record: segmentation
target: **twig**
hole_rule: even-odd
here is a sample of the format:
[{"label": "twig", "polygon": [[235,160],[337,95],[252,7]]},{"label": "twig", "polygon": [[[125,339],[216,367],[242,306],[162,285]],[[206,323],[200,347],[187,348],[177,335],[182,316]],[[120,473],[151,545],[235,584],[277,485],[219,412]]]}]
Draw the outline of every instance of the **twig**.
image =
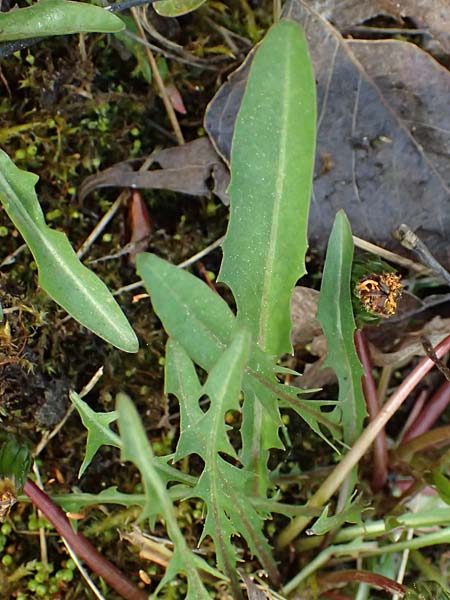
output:
[{"label": "twig", "polygon": [[[33,455],[35,459],[43,450],[51,439],[56,436],[71,415],[75,408],[75,404],[71,404],[60,422],[56,425],[52,431],[44,434],[35,449]],[[89,381],[83,388],[79,394],[80,398],[82,398],[87,395],[96,384],[103,374],[103,365],[96,372]]]},{"label": "twig", "polygon": [[[185,268],[193,264],[203,257],[205,256],[221,245],[224,240],[225,236],[222,236],[200,251],[189,258],[176,265],[180,268]],[[139,280],[139,281],[129,284],[118,289],[113,293],[113,296],[117,296],[125,292],[132,291],[141,287],[144,287],[144,280]]]},{"label": "twig", "polygon": [[[40,554],[41,552],[41,562],[47,566],[48,564],[48,556],[46,538],[45,534],[45,530],[43,526],[39,526]],[[35,461],[33,464],[33,471],[36,477],[37,483],[40,489],[43,489],[43,486],[38,466]],[[43,514],[38,507],[38,519],[42,518]]]},{"label": "twig", "polygon": [[38,488],[29,478],[25,483],[24,492],[36,507],[38,507],[60,535],[66,540],[82,561],[86,563],[94,572],[101,577],[125,600],[148,600],[148,594],[138,588],[114,565],[98,552],[94,545],[79,532],[75,532],[62,509],[55,505],[46,493]]},{"label": "twig", "polygon": [[66,548],[68,553],[74,562],[80,573],[85,580],[87,584],[91,589],[95,596],[100,600],[106,600],[105,598],[89,576],[87,572],[83,567],[77,556],[65,539],[61,538]]},{"label": "twig", "polygon": [[2,268],[9,265],[14,263],[16,258],[21,252],[27,248],[27,244],[22,244],[14,251],[5,258],[0,264],[0,268]]},{"label": "twig", "polygon": [[[433,367],[435,363],[426,356],[407,377],[382,408],[379,414],[366,428],[350,450],[323,483],[309,501],[306,506],[321,507],[330,499],[347,475],[356,465],[371,445],[378,434],[412,391]],[[311,517],[299,517],[294,519],[281,533],[277,541],[277,546],[282,549],[293,540],[311,521]],[[450,349],[450,334],[435,349],[436,355],[441,359]]]},{"label": "twig", "polygon": [[[159,72],[158,66],[152,52],[146,44],[145,50],[155,81],[159,90],[171,124],[178,142],[181,145],[185,144],[183,135],[176,116],[175,111],[171,103],[161,76]],[[138,10],[132,7],[131,12],[135,21],[139,34],[142,39],[146,39],[145,33],[140,20]]]},{"label": "twig", "polygon": [[[372,373],[370,357],[363,331],[359,329],[355,333],[355,344],[357,353],[363,367],[364,371],[362,379],[362,384],[370,421],[373,421],[380,412],[380,405],[375,384]],[[388,457],[385,432],[383,428],[374,440],[373,455],[374,458],[372,480],[372,489],[377,492],[384,487],[386,483],[388,471]]]},{"label": "twig", "polygon": [[122,191],[116,200],[100,220],[82,244],[76,253],[78,258],[81,259],[87,252],[96,239],[101,234],[120,208],[129,195],[129,190]]},{"label": "twig", "polygon": [[[410,553],[410,551],[407,547],[403,551],[401,560],[396,580],[400,585],[404,580],[405,575]],[[414,536],[414,529],[407,529],[406,540],[411,540]],[[404,594],[399,595],[397,592],[392,598],[392,600],[400,600],[400,598],[403,598]]]},{"label": "twig", "polygon": [[393,263],[417,272],[421,274],[426,274],[430,272],[430,269],[421,264],[404,257],[396,253],[392,252],[372,243],[353,235],[352,237],[356,247],[381,257]]},{"label": "twig", "polygon": [[406,224],[402,224],[394,233],[395,237],[399,240],[402,245],[416,254],[422,262],[434,272],[445,280],[450,285],[450,274],[439,262],[432,254],[424,243]]}]

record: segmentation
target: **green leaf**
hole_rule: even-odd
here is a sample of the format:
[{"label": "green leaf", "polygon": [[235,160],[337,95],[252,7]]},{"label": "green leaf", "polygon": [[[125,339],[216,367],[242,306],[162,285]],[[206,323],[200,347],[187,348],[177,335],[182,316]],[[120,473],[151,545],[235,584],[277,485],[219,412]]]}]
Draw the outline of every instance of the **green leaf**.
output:
[{"label": "green leaf", "polygon": [[10,218],[23,237],[34,257],[39,270],[39,285],[76,320],[105,340],[118,348],[128,352],[138,352],[138,341],[128,321],[106,286],[97,276],[79,261],[65,234],[51,229],[45,224],[44,217],[36,196],[34,188],[38,180],[36,175],[18,169],[4,151],[0,150],[0,200]]},{"label": "green leaf", "polygon": [[117,411],[102,413],[98,413],[91,409],[89,405],[81,399],[75,391],[71,391],[69,395],[71,400],[75,405],[84,425],[88,432],[86,446],[85,455],[77,477],[81,478],[87,467],[88,467],[99,448],[103,445],[107,445],[120,448],[121,444],[119,436],[112,431],[109,426],[112,422],[116,421],[118,417]]},{"label": "green leaf", "polygon": [[124,507],[143,506],[145,502],[145,494],[127,494],[119,491],[116,486],[111,486],[97,494],[87,493],[83,493],[74,491],[69,494],[60,494],[52,496],[52,500],[67,512],[78,512],[87,507],[102,504],[109,504],[120,505]]},{"label": "green leaf", "polygon": [[114,32],[121,31],[125,26],[121,19],[103,8],[83,2],[75,2],[64,0],[41,0],[29,7],[0,13],[0,41],[16,40],[34,37],[42,37],[62,35],[83,32]]},{"label": "green leaf", "polygon": [[352,309],[351,290],[351,275],[353,252],[353,242],[350,226],[344,211],[338,211],[329,240],[323,274],[317,317],[323,329],[327,343],[327,355],[326,364],[335,371],[339,384],[339,406],[342,411],[342,422],[345,442],[350,445],[358,438],[361,433],[366,412],[361,380],[363,371],[357,355],[354,343],[354,334],[356,327]]},{"label": "green leaf", "polygon": [[362,513],[366,507],[361,497],[354,500],[348,499],[346,507],[340,512],[328,517],[329,505],[326,506],[320,516],[315,522],[313,526],[307,530],[307,535],[323,535],[336,528],[341,527],[346,523],[353,523],[363,526]]},{"label": "green leaf", "polygon": [[185,14],[194,10],[201,6],[206,0],[161,0],[153,4],[155,10],[159,15],[169,17],[176,17]]},{"label": "green leaf", "polygon": [[153,308],[161,320],[169,336],[176,338],[185,348],[194,362],[203,368],[208,370],[218,359],[229,343],[236,324],[234,315],[224,300],[203,282],[189,273],[178,268],[152,254],[142,253],[136,257],[137,271],[144,281],[145,286],[151,297]]},{"label": "green leaf", "polygon": [[154,456],[136,409],[130,399],[124,395],[118,399],[117,406],[119,417],[119,427],[122,444],[122,460],[133,462],[141,473],[145,491],[146,501],[142,513],[142,518],[152,517],[156,513],[161,514],[165,521],[168,533],[175,546],[174,555],[167,569],[165,576],[158,587],[158,590],[178,573],[183,573],[187,576],[188,585],[187,600],[211,600],[209,595],[203,584],[197,569],[201,568],[207,572],[211,572],[209,565],[194,555],[187,545],[183,535],[177,523],[176,513],[166,486],[159,474],[155,463]]},{"label": "green leaf", "polygon": [[[235,569],[236,551],[231,542],[231,536],[239,534],[246,539],[253,553],[257,555],[263,565],[273,576],[277,576],[276,567],[272,559],[270,548],[261,531],[263,522],[262,517],[255,509],[248,494],[248,485],[252,474],[231,464],[223,458],[223,454],[236,460],[236,453],[228,437],[225,416],[227,412],[239,409],[239,398],[243,375],[249,358],[251,339],[248,331],[242,329],[237,331],[232,342],[213,367],[204,386],[200,389],[192,371],[193,365],[181,348],[173,344],[170,348],[169,359],[178,365],[173,371],[179,374],[176,386],[171,380],[170,389],[186,405],[182,411],[184,421],[177,450],[177,457],[181,458],[190,454],[199,454],[206,464],[197,485],[189,493],[189,497],[201,497],[206,504],[207,514],[202,538],[208,534],[212,537],[216,549],[218,565],[227,575],[232,583],[234,597],[240,597],[240,590]],[[205,413],[200,409],[199,400],[207,395],[212,403]],[[189,381],[185,386],[181,385],[182,381]],[[185,393],[188,386],[191,393]]]},{"label": "green leaf", "polygon": [[174,460],[179,460],[192,452],[192,446],[200,445],[197,437],[196,430],[197,424],[204,415],[198,401],[202,392],[202,387],[198,379],[193,362],[182,345],[175,339],[169,338],[166,349],[165,368],[165,393],[175,395],[179,401],[180,411],[180,438],[178,442]]},{"label": "green leaf", "polygon": [[436,488],[441,499],[445,502],[450,505],[450,479],[443,474],[439,469],[434,469],[432,472],[432,482]]},{"label": "green leaf", "polygon": [[247,324],[262,349],[275,356],[292,350],[290,339],[290,302],[292,289],[297,279],[306,272],[304,260],[307,247],[307,227],[315,148],[315,129],[316,115],[315,82],[304,33],[296,23],[282,20],[271,28],[256,52],[237,119],[231,153],[231,181],[229,190],[231,202],[230,222],[223,247],[224,257],[219,279],[229,284],[237,303],[239,320]]},{"label": "green leaf", "polygon": [[120,18],[125,24],[127,30],[115,34],[115,36],[125,47],[128,51],[132,53],[136,60],[137,64],[132,73],[132,76],[137,76],[139,73],[150,85],[152,81],[152,71],[147,58],[144,47],[136,38],[131,37],[126,33],[130,33],[138,37],[138,29],[133,18],[125,15],[121,15]]},{"label": "green leaf", "polygon": [[[228,305],[203,282],[189,273],[184,271],[153,255],[143,253],[137,256],[137,271],[144,281],[145,286],[151,297],[153,308],[161,320],[167,333],[181,344],[191,359],[205,370],[210,371],[230,342],[237,325],[236,320]],[[246,429],[243,441],[245,448],[253,447],[255,439],[259,439],[258,435],[261,419],[257,420],[257,414],[264,410],[264,420],[266,424],[261,433],[263,437],[258,444],[258,452],[248,455],[244,462],[252,470],[266,464],[268,448],[282,447],[278,437],[278,429],[281,425],[276,393],[267,390],[264,386],[264,382],[270,382],[276,387],[276,380],[273,361],[253,343],[248,368],[244,376],[245,402],[251,403],[246,412],[255,414],[247,421],[251,427]],[[171,360],[166,369],[166,376],[171,382],[180,377],[177,373],[173,373]],[[267,473],[257,470],[261,481],[267,480]],[[253,456],[257,456],[257,461],[253,461]]]}]

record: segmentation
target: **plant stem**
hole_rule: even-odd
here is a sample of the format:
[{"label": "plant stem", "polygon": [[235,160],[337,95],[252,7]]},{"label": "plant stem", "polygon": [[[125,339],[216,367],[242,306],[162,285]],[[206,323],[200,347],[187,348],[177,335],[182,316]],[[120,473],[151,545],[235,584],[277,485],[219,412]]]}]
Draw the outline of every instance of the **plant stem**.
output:
[{"label": "plant stem", "polygon": [[[363,331],[359,328],[355,333],[354,337],[356,350],[364,370],[362,381],[363,390],[370,421],[373,421],[380,412],[380,406],[376,386],[373,378],[371,362],[369,352]],[[383,488],[386,483],[388,470],[388,457],[385,432],[383,428],[375,438],[373,452],[374,463],[372,479],[372,490],[375,492]]]},{"label": "plant stem", "polygon": [[114,565],[98,552],[91,542],[82,535],[74,530],[62,509],[55,505],[46,493],[35,485],[31,480],[27,479],[24,486],[24,492],[65,540],[81,560],[87,564],[95,573],[100,576],[120,595],[127,600],[148,600],[148,594],[138,588]]},{"label": "plant stem", "polygon": [[[350,450],[307,503],[307,506],[320,507],[326,503],[340,486],[342,482],[366,452],[376,437],[411,392],[432,368],[435,363],[426,356],[407,377],[383,407],[378,415],[366,428]],[[312,518],[305,516],[299,516],[294,519],[281,533],[277,541],[277,548],[283,548],[288,544],[308,525]],[[436,355],[441,359],[450,349],[450,334],[435,349]]]},{"label": "plant stem", "polygon": [[363,557],[376,556],[408,550],[423,548],[439,544],[448,544],[450,540],[450,526],[437,532],[421,535],[409,540],[381,545],[375,542],[363,542],[357,543],[356,540],[347,545],[339,546],[336,545],[330,546],[321,552],[309,563],[291,580],[284,586],[283,591],[286,596],[294,591],[299,585],[303,581],[332,558],[341,558],[348,557],[353,559],[357,556]]}]

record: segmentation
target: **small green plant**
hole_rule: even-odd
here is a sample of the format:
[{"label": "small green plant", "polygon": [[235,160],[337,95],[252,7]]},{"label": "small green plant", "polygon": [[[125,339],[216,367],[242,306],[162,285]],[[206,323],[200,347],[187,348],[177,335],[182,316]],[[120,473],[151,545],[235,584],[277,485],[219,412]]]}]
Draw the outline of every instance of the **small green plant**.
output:
[{"label": "small green plant", "polygon": [[[185,498],[201,498],[205,507],[205,522],[201,540],[209,535],[214,542],[218,568],[229,581],[234,599],[242,597],[237,568],[238,550],[233,538],[241,536],[274,582],[279,582],[278,569],[262,528],[269,514],[258,506],[258,500],[270,498],[271,490],[268,460],[271,448],[282,448],[280,404],[292,406],[319,434],[339,436],[340,429],[334,421],[320,411],[320,404],[301,400],[298,389],[282,385],[277,378],[277,363],[281,355],[290,351],[290,297],[294,284],[305,272],[306,236],[315,146],[315,85],[304,34],[294,22],[282,21],[271,29],[256,53],[236,126],[231,161],[231,218],[225,241],[220,280],[228,284],[238,304],[236,317],[224,301],[200,280],[153,255],[143,253],[137,257],[137,269],[150,295],[153,306],[169,336],[165,366],[165,391],[178,397],[181,414],[181,432],[173,462],[196,455],[204,461],[203,471],[186,487]],[[188,581],[187,598],[203,598],[202,584],[194,572],[200,565],[189,554],[172,519],[169,483],[178,480],[177,471],[166,464],[164,472],[146,447],[141,427],[129,401],[121,400],[118,405],[119,438],[107,427],[117,415],[89,415],[88,457],[103,443],[121,445],[123,458],[135,462],[143,477],[145,493],[141,517],[153,521],[159,513],[163,515],[175,547],[175,555],[162,583],[166,583],[178,572],[186,573]],[[241,450],[237,452],[229,439],[225,417],[231,410],[243,413],[240,430]],[[207,372],[206,382],[199,381],[195,365]],[[201,409],[200,400],[206,396],[210,402],[208,410]],[[86,412],[77,399],[72,396],[83,416]],[[136,442],[141,435],[143,448]]]}]

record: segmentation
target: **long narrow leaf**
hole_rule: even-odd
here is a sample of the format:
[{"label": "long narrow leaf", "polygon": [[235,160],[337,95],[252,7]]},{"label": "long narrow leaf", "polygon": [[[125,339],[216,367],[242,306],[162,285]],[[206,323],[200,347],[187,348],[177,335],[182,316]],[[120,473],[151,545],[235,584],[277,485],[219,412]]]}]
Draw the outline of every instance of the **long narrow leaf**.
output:
[{"label": "long narrow leaf", "polygon": [[16,9],[5,13],[0,13],[0,41],[17,40],[33,37],[41,37],[61,35],[83,32],[118,32],[125,28],[125,24],[115,15],[100,7],[86,3],[63,0],[41,0],[29,7]]},{"label": "long narrow leaf", "polygon": [[76,320],[99,336],[115,346],[127,352],[137,352],[138,348],[137,338],[125,316],[104,283],[79,261],[65,234],[51,229],[46,224],[34,188],[38,180],[36,175],[18,169],[5,152],[0,150],[0,200],[10,218],[23,237],[34,257],[39,271],[39,285]]},{"label": "long narrow leaf", "polygon": [[272,27],[256,52],[235,127],[231,156],[231,182],[229,190],[231,201],[231,213],[229,226],[223,248],[225,254],[219,278],[230,286],[237,302],[239,319],[248,325],[261,348],[271,354],[276,355],[291,351],[290,334],[290,301],[292,289],[297,279],[305,273],[304,259],[307,247],[307,226],[314,160],[316,108],[314,78],[304,33],[295,22],[282,21]]},{"label": "long narrow leaf", "polygon": [[361,433],[366,411],[361,380],[363,370],[358,358],[354,343],[354,332],[356,328],[351,301],[351,273],[353,253],[353,242],[350,226],[344,211],[339,211],[336,216],[328,245],[324,269],[317,317],[324,331],[327,343],[327,355],[326,364],[334,370],[338,378],[339,386],[339,405],[342,412],[342,420],[345,443],[352,444]]},{"label": "long narrow leaf", "polygon": [[185,573],[188,583],[187,600],[209,600],[210,596],[204,586],[198,571],[198,567],[209,572],[214,572],[209,565],[194,555],[187,545],[183,535],[178,525],[175,510],[168,491],[157,470],[152,450],[137,412],[131,400],[123,395],[117,403],[117,408],[119,415],[119,427],[122,444],[122,459],[133,462],[141,472],[146,498],[146,503],[142,517],[152,513],[157,509],[163,515],[169,535],[174,543],[175,549],[174,554],[163,579],[158,588],[159,589],[178,573]]}]

